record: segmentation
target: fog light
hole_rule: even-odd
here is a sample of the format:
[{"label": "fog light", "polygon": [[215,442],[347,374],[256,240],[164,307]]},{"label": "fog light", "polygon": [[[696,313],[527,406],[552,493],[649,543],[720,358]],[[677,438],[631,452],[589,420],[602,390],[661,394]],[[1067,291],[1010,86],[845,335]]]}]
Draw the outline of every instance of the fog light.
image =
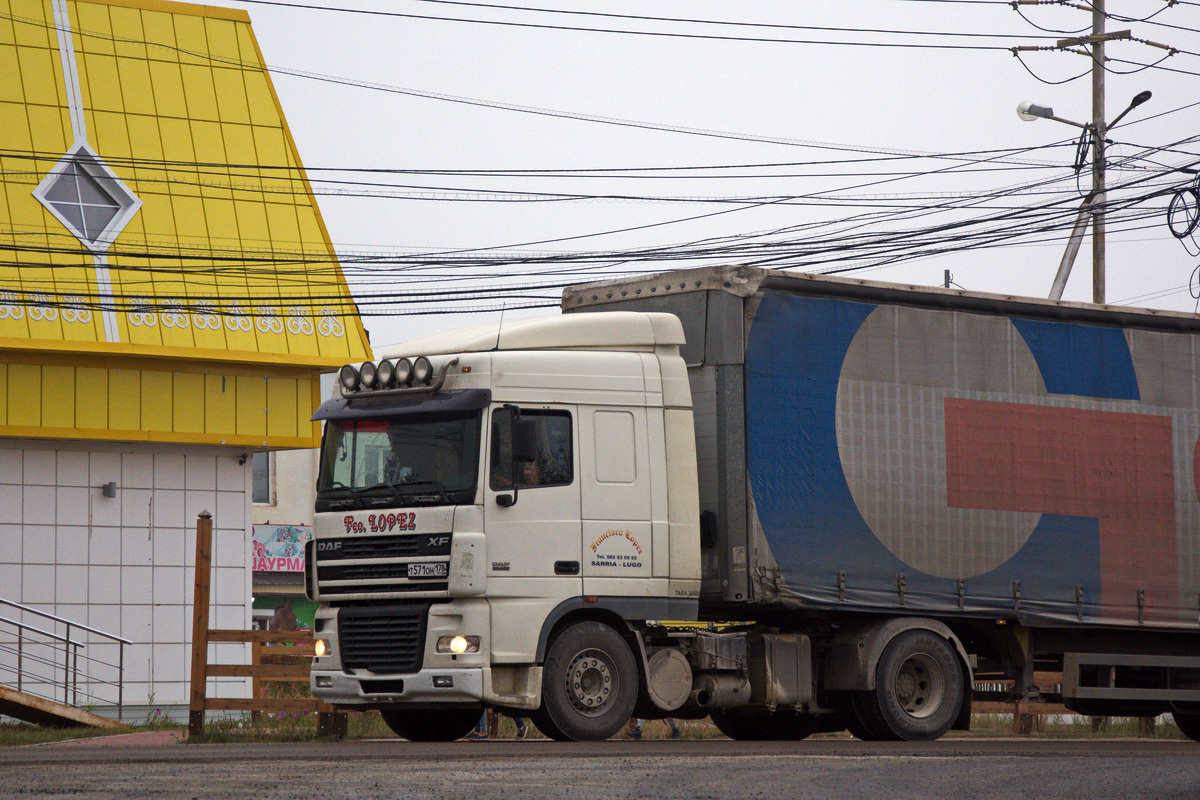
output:
[{"label": "fog light", "polygon": [[435,675],[432,679],[432,683],[435,688],[453,688],[453,677],[449,675]]},{"label": "fog light", "polygon": [[378,365],[376,381],[380,388],[387,388],[391,387],[395,378],[395,365],[392,361],[382,360]]},{"label": "fog light", "polygon": [[316,686],[319,688],[333,688],[333,681],[331,676],[318,676],[316,679]]},{"label": "fog light", "polygon": [[317,639],[314,643],[314,657],[322,657],[330,652],[329,644],[327,640],[323,639]]},{"label": "fog light", "polygon": [[433,370],[431,363],[426,357],[422,356],[416,359],[413,363],[412,374],[412,382],[415,384],[428,384],[432,376]]},{"label": "fog light", "polygon": [[359,369],[359,373],[363,388],[368,389],[374,388],[377,374],[377,368],[375,364],[371,362],[364,362]]},{"label": "fog light", "polygon": [[406,358],[401,358],[395,364],[395,381],[397,385],[402,386],[407,385],[410,380],[412,372],[412,363]]},{"label": "fog light", "polygon": [[450,653],[454,654],[475,653],[479,652],[481,640],[479,636],[467,636],[457,635],[455,636],[447,636],[439,638],[436,645],[436,651],[439,653]]},{"label": "fog light", "polygon": [[358,389],[360,382],[360,378],[358,370],[352,364],[347,364],[342,367],[339,373],[339,380],[346,391],[354,391]]}]

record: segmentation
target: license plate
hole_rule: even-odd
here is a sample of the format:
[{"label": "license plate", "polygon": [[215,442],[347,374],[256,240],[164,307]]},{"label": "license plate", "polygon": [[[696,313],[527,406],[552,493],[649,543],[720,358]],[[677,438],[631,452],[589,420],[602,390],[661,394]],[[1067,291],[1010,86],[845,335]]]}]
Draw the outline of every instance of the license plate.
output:
[{"label": "license plate", "polygon": [[407,570],[407,577],[411,579],[416,578],[443,578],[448,576],[448,565],[445,563],[409,563]]}]

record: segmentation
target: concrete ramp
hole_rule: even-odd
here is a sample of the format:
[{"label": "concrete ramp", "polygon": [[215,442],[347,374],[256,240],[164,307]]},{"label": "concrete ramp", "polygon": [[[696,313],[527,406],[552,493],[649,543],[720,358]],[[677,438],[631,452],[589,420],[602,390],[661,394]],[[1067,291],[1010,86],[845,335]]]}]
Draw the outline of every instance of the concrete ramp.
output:
[{"label": "concrete ramp", "polygon": [[92,713],[80,708],[16,690],[9,687],[0,685],[0,714],[31,723],[52,727],[92,727],[119,730],[129,728],[122,723]]}]

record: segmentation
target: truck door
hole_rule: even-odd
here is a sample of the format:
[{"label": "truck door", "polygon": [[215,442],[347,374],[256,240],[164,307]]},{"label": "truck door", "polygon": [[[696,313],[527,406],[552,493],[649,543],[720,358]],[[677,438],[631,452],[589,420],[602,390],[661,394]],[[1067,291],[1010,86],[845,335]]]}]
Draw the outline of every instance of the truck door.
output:
[{"label": "truck door", "polygon": [[584,590],[586,594],[642,594],[644,580],[637,581],[638,587],[615,583],[624,579],[645,579],[653,576],[652,496],[646,408],[609,408],[581,406],[579,410],[581,452],[585,454],[580,461]]},{"label": "truck door", "polygon": [[[509,577],[538,579],[527,585],[498,586],[495,594],[535,596],[577,596],[581,593],[580,492],[577,476],[576,413],[574,406],[494,406],[491,412],[484,508],[489,580]],[[518,452],[528,460],[513,460],[513,423],[522,427],[518,451],[531,447],[532,452]]]}]

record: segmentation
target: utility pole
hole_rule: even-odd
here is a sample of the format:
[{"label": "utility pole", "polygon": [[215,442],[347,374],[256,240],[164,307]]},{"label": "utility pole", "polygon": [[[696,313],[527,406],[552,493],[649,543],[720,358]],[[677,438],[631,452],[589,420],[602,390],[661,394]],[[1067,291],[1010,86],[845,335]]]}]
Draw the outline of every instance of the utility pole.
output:
[{"label": "utility pole", "polygon": [[[1177,52],[1176,48],[1132,36],[1131,30],[1106,32],[1105,0],[1090,0],[1092,27],[1090,35],[1059,40],[1053,47],[1035,46],[1012,47],[1013,56],[1017,56],[1024,51],[1058,50],[1086,55],[1092,59],[1092,118],[1090,124],[1085,125],[1055,116],[1052,109],[1028,103],[1022,103],[1017,110],[1023,119],[1047,118],[1089,130],[1092,136],[1092,190],[1083,201],[1050,295],[1054,299],[1060,298],[1083,236],[1085,218],[1089,217],[1092,225],[1093,303],[1105,304],[1106,264],[1106,171],[1105,148],[1108,130],[1135,107],[1150,98],[1150,92],[1141,92],[1111,124],[1105,122],[1105,43],[1111,40],[1129,40],[1168,51],[1172,56]],[[1016,5],[1040,5],[1044,0],[1016,0]]]},{"label": "utility pole", "polygon": [[1093,198],[1091,202],[1093,221],[1093,303],[1104,304],[1106,283],[1105,272],[1105,163],[1104,146],[1106,137],[1105,120],[1105,0],[1091,0],[1092,10],[1092,118],[1094,139],[1093,144]]}]

